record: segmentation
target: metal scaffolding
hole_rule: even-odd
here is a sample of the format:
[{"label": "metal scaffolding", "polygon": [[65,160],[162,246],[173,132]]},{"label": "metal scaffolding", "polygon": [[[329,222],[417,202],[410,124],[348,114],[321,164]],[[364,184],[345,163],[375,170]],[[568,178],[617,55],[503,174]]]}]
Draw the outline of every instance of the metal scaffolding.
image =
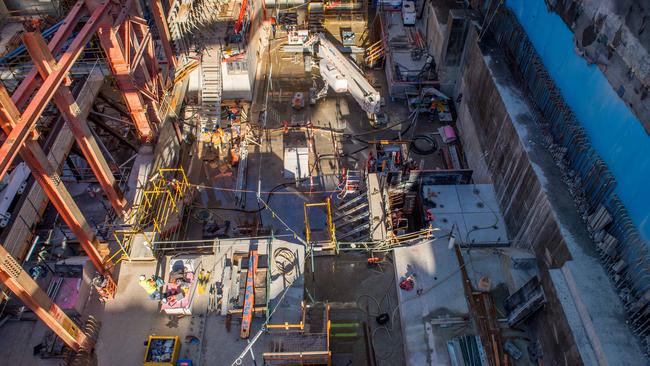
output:
[{"label": "metal scaffolding", "polygon": [[[304,203],[304,212],[305,232],[306,242],[313,247],[315,245],[321,247],[322,250],[329,250],[337,248],[336,241],[336,228],[332,218],[331,203],[330,199],[328,197],[325,202],[315,203]],[[309,209],[314,207],[325,207],[326,212],[326,226],[324,231],[314,231],[311,227],[308,213]],[[325,237],[322,236],[321,233],[325,234]]]},{"label": "metal scaffolding", "polygon": [[130,249],[136,235],[143,235],[149,247],[153,251],[153,244],[158,237],[167,235],[179,228],[175,225],[168,225],[172,216],[180,217],[183,212],[183,201],[187,196],[190,189],[190,185],[182,168],[175,169],[168,168],[160,170],[148,181],[148,186],[143,192],[141,201],[133,205],[124,221],[128,228],[123,229],[113,229],[113,235],[120,248],[107,260],[111,268],[123,260],[130,260]]}]

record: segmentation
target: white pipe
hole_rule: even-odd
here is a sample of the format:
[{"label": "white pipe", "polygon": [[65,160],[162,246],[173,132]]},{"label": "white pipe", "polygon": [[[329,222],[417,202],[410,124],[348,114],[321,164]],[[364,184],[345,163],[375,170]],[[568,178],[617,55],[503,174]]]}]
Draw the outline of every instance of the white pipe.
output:
[{"label": "white pipe", "polygon": [[265,5],[267,8],[274,7],[285,7],[303,5],[307,3],[307,1],[305,0],[265,0]]}]

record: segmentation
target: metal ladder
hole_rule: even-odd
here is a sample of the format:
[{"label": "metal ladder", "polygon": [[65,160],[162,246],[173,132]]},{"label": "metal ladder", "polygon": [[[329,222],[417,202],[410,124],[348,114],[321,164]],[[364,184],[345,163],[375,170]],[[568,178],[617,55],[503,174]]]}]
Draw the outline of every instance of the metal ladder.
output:
[{"label": "metal ladder", "polygon": [[368,210],[368,202],[364,202],[359,204],[359,205],[354,207],[349,210],[343,212],[339,212],[334,216],[333,221],[335,222],[347,217],[352,214],[364,209]]},{"label": "metal ladder", "polygon": [[347,217],[347,220],[337,226],[340,229],[347,226],[355,223],[361,220],[366,219],[369,217],[369,212],[367,211],[352,217]]},{"label": "metal ladder", "polygon": [[221,66],[221,53],[220,46],[216,45],[207,50],[202,57],[201,66],[201,97],[200,101],[201,107],[201,132],[210,132],[217,128],[221,118],[222,83]]},{"label": "metal ladder", "polygon": [[[339,236],[337,236],[337,240],[343,240],[361,233],[368,230],[369,229],[367,223],[365,223],[356,227],[350,231],[346,232]],[[370,235],[366,234],[357,239],[367,239]]]},{"label": "metal ladder", "polygon": [[366,196],[365,192],[363,192],[356,197],[355,197],[349,201],[344,203],[335,209],[338,211],[343,211],[350,207],[352,207],[355,203],[360,204],[361,204],[363,200],[367,200],[367,196]]}]

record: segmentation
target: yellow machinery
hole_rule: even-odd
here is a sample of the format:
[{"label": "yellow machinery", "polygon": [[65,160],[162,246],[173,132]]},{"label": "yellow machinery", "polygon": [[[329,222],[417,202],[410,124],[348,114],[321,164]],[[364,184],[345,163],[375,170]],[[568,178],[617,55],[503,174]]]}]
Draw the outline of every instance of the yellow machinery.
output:
[{"label": "yellow machinery", "polygon": [[127,229],[113,231],[113,235],[119,246],[118,250],[108,260],[112,267],[118,264],[121,260],[128,259],[132,242],[135,235],[140,234],[144,235],[146,242],[151,246],[157,235],[164,235],[177,230],[177,225],[170,225],[170,219],[175,215],[180,218],[183,208],[183,199],[187,196],[190,186],[183,168],[166,168],[158,170],[150,179],[140,197],[139,203],[133,205],[124,219]]},{"label": "yellow machinery", "polygon": [[[305,232],[306,242],[311,245],[317,244],[324,250],[336,249],[336,234],[335,225],[332,220],[331,203],[330,198],[327,198],[325,202],[313,203],[304,203],[304,210]],[[319,234],[323,233],[323,231],[312,231],[310,224],[308,213],[309,209],[313,207],[326,207],[326,229],[324,232],[324,236]]]},{"label": "yellow machinery", "polygon": [[270,330],[273,329],[282,329],[287,331],[291,329],[297,329],[301,331],[305,330],[305,325],[306,309],[304,301],[301,302],[301,307],[302,315],[300,323],[296,324],[291,324],[287,322],[285,322],[282,324],[270,324],[270,323],[266,325],[266,329]]},{"label": "yellow machinery", "polygon": [[182,66],[176,71],[173,84],[175,84],[181,81],[191,74],[191,72],[197,69],[200,64],[201,63],[197,60],[192,59],[184,65]]},{"label": "yellow machinery", "polygon": [[365,59],[366,65],[370,67],[374,66],[376,62],[380,60],[385,55],[383,44],[383,40],[380,40],[366,48],[366,54]]},{"label": "yellow machinery", "polygon": [[175,366],[179,356],[181,344],[180,337],[176,336],[152,336],[148,339],[144,362],[144,366]]}]

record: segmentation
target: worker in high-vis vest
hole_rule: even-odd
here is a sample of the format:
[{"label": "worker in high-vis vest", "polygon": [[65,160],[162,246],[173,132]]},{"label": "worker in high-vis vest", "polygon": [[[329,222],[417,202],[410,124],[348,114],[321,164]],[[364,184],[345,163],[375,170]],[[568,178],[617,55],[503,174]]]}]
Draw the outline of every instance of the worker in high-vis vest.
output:
[{"label": "worker in high-vis vest", "polygon": [[156,280],[152,277],[148,279],[144,274],[139,276],[139,284],[146,292],[150,299],[155,300],[160,300],[160,282]]}]

